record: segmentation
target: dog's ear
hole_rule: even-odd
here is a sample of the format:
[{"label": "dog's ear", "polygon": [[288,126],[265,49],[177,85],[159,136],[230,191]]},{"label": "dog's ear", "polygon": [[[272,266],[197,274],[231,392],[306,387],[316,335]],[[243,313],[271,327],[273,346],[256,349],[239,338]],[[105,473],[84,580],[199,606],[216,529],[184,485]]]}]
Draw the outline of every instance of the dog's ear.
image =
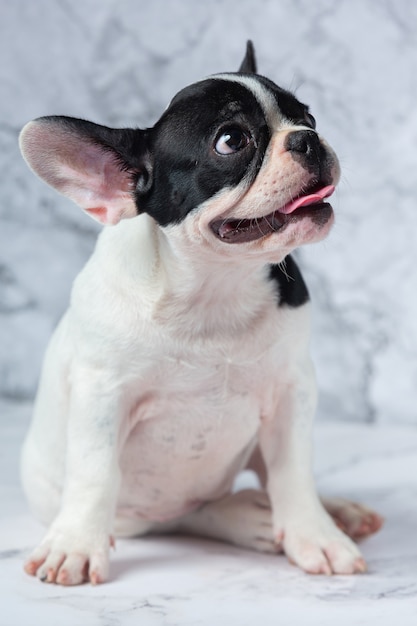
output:
[{"label": "dog's ear", "polygon": [[74,201],[95,219],[104,224],[116,224],[123,218],[134,217],[139,212],[135,202],[135,191],[144,192],[149,189],[152,183],[151,176],[152,170],[147,149],[147,131],[128,129],[113,129],[73,118],[63,117],[43,117],[29,123],[23,128],[20,137],[20,148],[25,159],[32,170],[41,178],[57,190]]},{"label": "dog's ear", "polygon": [[248,40],[246,50],[245,56],[242,62],[238,71],[239,73],[252,74],[257,74],[257,67],[255,53],[253,44],[251,40]]}]

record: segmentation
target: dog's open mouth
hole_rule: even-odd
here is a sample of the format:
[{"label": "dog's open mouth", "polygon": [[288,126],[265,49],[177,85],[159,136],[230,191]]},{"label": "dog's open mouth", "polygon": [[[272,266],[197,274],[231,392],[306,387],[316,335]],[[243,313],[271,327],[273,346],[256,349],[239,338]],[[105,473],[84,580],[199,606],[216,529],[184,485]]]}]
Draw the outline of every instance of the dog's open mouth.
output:
[{"label": "dog's open mouth", "polygon": [[333,194],[335,188],[332,184],[307,193],[296,198],[277,210],[265,216],[252,219],[239,219],[215,220],[210,225],[213,232],[219,240],[229,243],[244,243],[256,240],[283,229],[287,224],[292,223],[307,216],[311,217],[318,225],[326,223],[332,214],[332,207],[323,200]]}]

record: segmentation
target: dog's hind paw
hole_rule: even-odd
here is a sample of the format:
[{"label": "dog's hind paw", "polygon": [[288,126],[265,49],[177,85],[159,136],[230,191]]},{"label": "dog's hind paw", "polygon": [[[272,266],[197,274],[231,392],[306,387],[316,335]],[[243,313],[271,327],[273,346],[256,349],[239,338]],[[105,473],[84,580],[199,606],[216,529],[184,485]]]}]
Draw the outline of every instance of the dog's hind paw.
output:
[{"label": "dog's hind paw", "polygon": [[356,541],[364,538],[378,531],[382,526],[384,521],[382,517],[374,511],[361,504],[340,498],[321,498],[322,504],[340,529],[350,537]]},{"label": "dog's hind paw", "polygon": [[62,536],[57,536],[54,540],[49,534],[43,543],[34,551],[26,562],[24,568],[27,574],[35,576],[43,582],[54,583],[65,586],[78,585],[89,581],[94,585],[105,582],[108,578],[109,566],[109,537],[101,541],[96,537],[89,543],[84,538],[81,542],[74,541],[73,537],[66,539]]}]

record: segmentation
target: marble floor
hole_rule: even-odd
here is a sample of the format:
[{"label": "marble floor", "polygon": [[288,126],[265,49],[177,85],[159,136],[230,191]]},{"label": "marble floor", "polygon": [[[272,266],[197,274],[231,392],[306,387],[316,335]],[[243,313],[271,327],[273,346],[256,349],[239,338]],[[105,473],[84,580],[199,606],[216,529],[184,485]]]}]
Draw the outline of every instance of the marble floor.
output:
[{"label": "marble floor", "polygon": [[30,623],[46,626],[134,626],[206,626],[215,624],[221,626],[296,626],[300,625],[319,626],[394,625],[409,626],[417,624],[417,429],[402,427],[319,423],[316,428],[316,474],[321,493],[342,495],[366,502],[386,517],[385,526],[379,534],[363,542],[362,549],[369,566],[368,574],[352,577],[335,576],[330,578],[307,576],[289,564],[283,556],[266,556],[208,541],[179,537],[167,537],[119,541],[112,557],[111,582],[98,587],[87,586],[66,588],[42,584],[24,574],[21,563],[44,530],[30,517],[20,490],[18,476],[18,453],[30,412],[30,405],[0,404],[0,626],[23,626]]}]

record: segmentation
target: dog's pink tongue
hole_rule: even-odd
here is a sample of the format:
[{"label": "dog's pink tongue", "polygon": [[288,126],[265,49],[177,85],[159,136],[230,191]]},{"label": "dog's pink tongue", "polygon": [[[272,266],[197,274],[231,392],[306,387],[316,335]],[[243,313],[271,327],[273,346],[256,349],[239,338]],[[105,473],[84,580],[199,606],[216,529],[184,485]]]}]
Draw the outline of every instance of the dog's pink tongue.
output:
[{"label": "dog's pink tongue", "polygon": [[334,193],[335,187],[334,185],[328,185],[317,191],[311,194],[300,197],[290,202],[286,205],[278,210],[279,212],[285,214],[289,214],[293,212],[298,208],[322,202],[324,198],[328,197]]}]

